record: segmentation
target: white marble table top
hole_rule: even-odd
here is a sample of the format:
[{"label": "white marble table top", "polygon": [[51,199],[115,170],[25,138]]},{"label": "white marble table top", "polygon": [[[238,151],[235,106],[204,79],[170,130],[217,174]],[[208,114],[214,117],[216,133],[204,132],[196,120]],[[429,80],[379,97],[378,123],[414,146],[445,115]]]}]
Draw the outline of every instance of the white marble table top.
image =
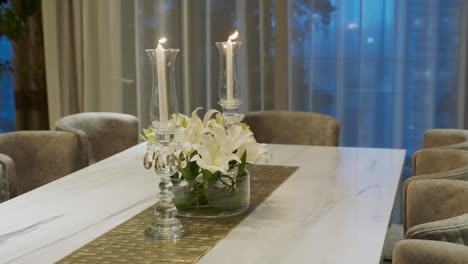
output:
[{"label": "white marble table top", "polygon": [[[273,156],[272,165],[299,166],[298,170],[260,206],[201,259],[200,263],[361,263],[378,264],[404,160],[405,150],[279,145],[269,145]],[[0,204],[0,263],[53,263],[155,203],[158,178],[153,175],[153,171],[143,169],[142,158],[145,148],[144,143],[16,198]]]}]

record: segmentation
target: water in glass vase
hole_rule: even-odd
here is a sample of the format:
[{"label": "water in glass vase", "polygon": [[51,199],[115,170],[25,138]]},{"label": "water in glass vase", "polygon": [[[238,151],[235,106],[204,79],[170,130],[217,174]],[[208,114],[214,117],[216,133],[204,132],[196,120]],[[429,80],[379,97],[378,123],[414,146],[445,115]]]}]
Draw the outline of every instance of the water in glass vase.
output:
[{"label": "water in glass vase", "polygon": [[244,174],[238,177],[234,174],[228,175],[221,175],[214,180],[210,181],[180,181],[173,178],[173,183],[174,203],[177,207],[179,216],[197,218],[210,218],[225,217],[240,214],[248,209],[250,202],[250,174],[246,169]]}]

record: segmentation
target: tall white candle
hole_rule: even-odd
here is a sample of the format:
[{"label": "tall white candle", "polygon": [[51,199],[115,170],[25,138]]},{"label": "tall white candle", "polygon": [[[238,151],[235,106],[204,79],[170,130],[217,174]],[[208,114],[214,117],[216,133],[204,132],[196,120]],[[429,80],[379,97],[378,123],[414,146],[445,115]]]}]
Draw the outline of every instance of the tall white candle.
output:
[{"label": "tall white candle", "polygon": [[233,89],[234,89],[233,85],[234,77],[233,56],[233,44],[232,40],[236,39],[238,35],[238,31],[234,31],[236,32],[230,36],[229,37],[226,43],[226,90],[227,88],[226,95],[226,100],[228,104],[233,103],[234,93]]},{"label": "tall white candle", "polygon": [[165,62],[165,50],[161,44],[165,42],[165,39],[161,39],[158,45],[156,50],[157,60],[158,86],[158,94],[159,110],[160,126],[164,128],[168,126],[168,118],[167,95],[166,85]]},{"label": "tall white candle", "polygon": [[227,97],[226,99],[227,103],[231,103],[233,100],[233,56],[232,43],[231,39],[227,39],[226,50],[226,79]]}]

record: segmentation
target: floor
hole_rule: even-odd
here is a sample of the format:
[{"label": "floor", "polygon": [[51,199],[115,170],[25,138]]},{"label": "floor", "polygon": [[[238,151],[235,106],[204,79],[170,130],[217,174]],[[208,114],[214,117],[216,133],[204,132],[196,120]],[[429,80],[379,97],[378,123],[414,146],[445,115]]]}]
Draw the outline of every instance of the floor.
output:
[{"label": "floor", "polygon": [[382,255],[383,261],[382,263],[387,264],[392,263],[391,259],[392,257],[393,249],[396,243],[402,239],[403,239],[403,226],[400,224],[392,224],[388,230],[387,233],[385,241]]}]

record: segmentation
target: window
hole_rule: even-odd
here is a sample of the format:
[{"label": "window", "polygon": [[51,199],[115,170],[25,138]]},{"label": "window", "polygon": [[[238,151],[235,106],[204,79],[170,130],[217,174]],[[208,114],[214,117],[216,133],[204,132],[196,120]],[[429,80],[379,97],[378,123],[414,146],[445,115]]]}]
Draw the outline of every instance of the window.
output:
[{"label": "window", "polygon": [[0,77],[0,133],[12,131],[15,129],[15,112],[14,97],[13,74],[9,69],[5,69],[7,64],[12,62],[12,47],[10,41],[3,35],[0,39],[0,62],[2,65],[2,69]]}]

